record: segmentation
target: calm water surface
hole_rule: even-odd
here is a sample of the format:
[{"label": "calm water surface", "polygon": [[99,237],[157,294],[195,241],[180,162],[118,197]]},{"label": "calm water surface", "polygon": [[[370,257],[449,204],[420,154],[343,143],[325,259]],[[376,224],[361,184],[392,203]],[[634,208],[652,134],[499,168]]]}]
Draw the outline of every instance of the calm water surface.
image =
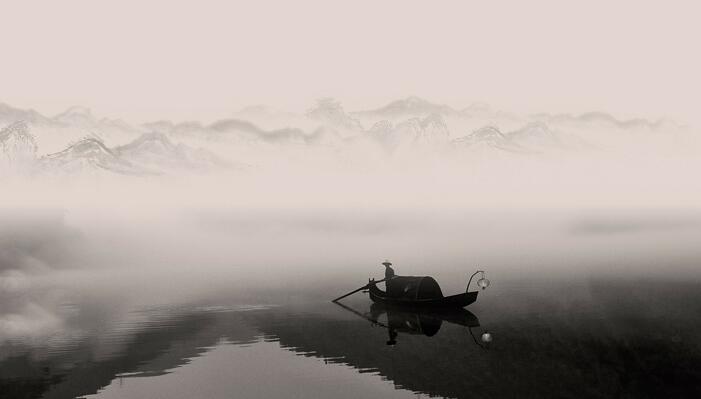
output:
[{"label": "calm water surface", "polygon": [[[556,279],[492,279],[492,284],[467,311],[449,314],[417,313],[372,306],[366,294],[359,293],[343,302],[344,307],[328,302],[328,298],[352,288],[338,282],[323,284],[315,291],[306,286],[303,294],[261,292],[246,298],[219,295],[192,303],[129,309],[115,321],[98,303],[65,304],[68,323],[79,325],[78,333],[47,341],[16,340],[3,344],[0,356],[0,398],[227,398],[318,397],[341,398],[374,397],[574,397],[684,398],[701,396],[701,292],[698,281],[635,280],[592,278]],[[491,343],[481,340],[486,331],[493,337]]]}]

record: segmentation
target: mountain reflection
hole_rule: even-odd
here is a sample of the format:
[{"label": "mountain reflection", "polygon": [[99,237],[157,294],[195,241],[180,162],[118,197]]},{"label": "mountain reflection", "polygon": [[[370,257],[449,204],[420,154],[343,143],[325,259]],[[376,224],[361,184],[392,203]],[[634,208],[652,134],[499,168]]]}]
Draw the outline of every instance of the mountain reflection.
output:
[{"label": "mountain reflection", "polygon": [[[109,328],[97,329],[61,347],[47,348],[32,342],[11,342],[0,347],[0,398],[73,398],[99,393],[107,386],[131,378],[146,378],[160,385],[165,375],[176,371],[197,376],[202,384],[226,384],[214,375],[199,374],[187,367],[196,358],[209,358],[211,351],[224,346],[251,346],[253,357],[240,356],[232,352],[220,361],[226,375],[242,374],[246,368],[267,367],[290,353],[320,361],[323,369],[346,365],[356,371],[358,379],[376,374],[397,388],[432,396],[456,398],[481,397],[578,397],[698,397],[701,392],[701,343],[699,336],[699,294],[693,284],[678,283],[662,286],[605,281],[578,288],[552,286],[542,295],[512,289],[507,296],[491,297],[487,307],[475,303],[474,310],[482,320],[467,310],[439,312],[407,310],[369,304],[364,297],[340,307],[333,303],[315,302],[275,307],[186,307],[175,309],[153,309],[142,312],[140,321]],[[486,326],[496,338],[485,351],[477,338]],[[283,391],[295,379],[257,380],[245,384],[278,384]],[[260,349],[269,343],[266,357],[257,358]],[[298,387],[300,394],[313,387]]]},{"label": "mountain reflection", "polygon": [[[53,350],[46,354],[42,349],[19,343],[7,348],[12,355],[0,360],[0,397],[15,398],[70,398],[93,394],[117,378],[158,376],[189,363],[189,359],[200,356],[224,339],[233,343],[244,344],[256,342],[255,332],[241,323],[237,312],[195,311],[171,311],[155,310],[151,320],[134,325],[126,325],[117,331],[92,335],[58,350]],[[108,355],[99,354],[98,338],[109,341],[108,345],[118,348],[115,353]]]}]

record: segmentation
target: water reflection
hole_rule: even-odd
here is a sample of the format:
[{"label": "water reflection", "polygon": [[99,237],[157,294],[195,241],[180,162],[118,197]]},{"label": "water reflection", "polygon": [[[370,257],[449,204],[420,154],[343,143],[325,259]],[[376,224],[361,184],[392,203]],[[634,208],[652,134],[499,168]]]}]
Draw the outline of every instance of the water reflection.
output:
[{"label": "water reflection", "polygon": [[[381,378],[400,395],[415,393],[452,398],[475,397],[697,397],[701,390],[700,294],[695,283],[656,285],[607,280],[574,287],[550,283],[547,290],[500,284],[501,294],[483,298],[472,308],[479,317],[467,310],[438,312],[408,310],[372,304],[364,297],[343,306],[316,301],[280,306],[199,305],[141,310],[130,319],[114,325],[97,327],[59,347],[48,348],[37,342],[11,342],[0,347],[0,397],[6,398],[145,397],[167,389],[172,399],[198,396],[178,385],[181,380],[242,397],[262,397],[262,391],[251,389],[242,395],[241,386],[276,388],[271,398],[294,386],[301,396],[317,395],[319,387],[328,387],[323,395],[331,395],[335,383],[358,383],[337,396],[358,395]],[[354,370],[352,378],[331,373],[320,378],[318,366],[331,370]],[[488,350],[481,350],[485,325],[495,337]],[[277,377],[272,379],[255,374],[262,369]],[[212,362],[206,372],[196,367],[207,361]],[[120,389],[121,384],[131,387],[130,395]],[[225,348],[246,348],[240,351]]]},{"label": "water reflection", "polygon": [[[340,363],[352,366],[360,373],[375,373],[392,382],[395,388],[433,396],[454,397],[463,397],[463,389],[474,384],[473,378],[465,374],[482,367],[482,353],[469,329],[479,327],[479,320],[474,314],[466,310],[427,311],[409,310],[374,304],[365,311],[357,309],[363,305],[351,307],[343,304],[335,304],[342,313],[320,306],[313,312],[307,311],[283,314],[279,313],[255,318],[254,322],[258,328],[269,336],[279,339],[281,346],[302,356],[313,356],[326,359],[330,363]],[[294,317],[294,322],[287,318]]]},{"label": "water reflection", "polygon": [[[701,343],[699,336],[701,294],[694,284],[676,283],[653,285],[638,281],[601,280],[575,285],[550,281],[544,287],[526,284],[501,288],[503,295],[478,302],[473,308],[490,329],[471,336],[465,332],[473,321],[465,315],[430,315],[377,307],[364,310],[362,298],[352,305],[352,311],[325,309],[278,310],[252,319],[258,329],[279,340],[282,347],[306,357],[312,356],[352,366],[360,372],[373,372],[392,382],[395,387],[433,396],[460,398],[467,397],[640,397],[697,397],[701,392]],[[481,350],[474,342],[490,345],[489,350]],[[384,345],[393,339],[397,345]]]},{"label": "water reflection", "polygon": [[237,321],[237,317],[229,317],[241,312],[226,312],[179,309],[149,309],[146,320],[137,323],[125,322],[106,330],[97,329],[87,336],[59,347],[48,350],[40,345],[20,342],[12,343],[2,348],[5,355],[0,362],[0,391],[9,398],[71,398],[95,393],[117,378],[160,376],[189,363],[190,359],[200,356],[219,343],[222,337],[239,344],[256,342],[256,332]]},{"label": "water reflection", "polygon": [[[396,345],[399,334],[425,335],[431,337],[438,333],[444,321],[469,328],[479,327],[479,319],[472,313],[464,309],[416,309],[394,306],[373,302],[368,313],[362,313],[350,307],[338,302],[333,302],[338,306],[369,321],[374,325],[383,327],[387,329],[389,338],[386,345]],[[384,315],[386,322],[379,321]]]}]

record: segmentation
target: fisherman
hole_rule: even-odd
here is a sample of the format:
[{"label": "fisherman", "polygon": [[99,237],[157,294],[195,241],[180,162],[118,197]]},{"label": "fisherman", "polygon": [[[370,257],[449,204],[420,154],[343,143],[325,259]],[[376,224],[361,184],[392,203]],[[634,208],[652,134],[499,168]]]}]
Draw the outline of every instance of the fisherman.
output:
[{"label": "fisherman", "polygon": [[391,296],[394,295],[395,291],[393,284],[390,283],[390,279],[391,280],[395,277],[395,273],[393,268],[391,267],[392,263],[387,260],[386,260],[382,263],[385,267],[385,287],[387,294]]},{"label": "fisherman", "polygon": [[385,260],[382,264],[386,267],[385,272],[385,280],[389,280],[395,277],[395,273],[393,268],[391,267],[392,263],[387,260]]}]

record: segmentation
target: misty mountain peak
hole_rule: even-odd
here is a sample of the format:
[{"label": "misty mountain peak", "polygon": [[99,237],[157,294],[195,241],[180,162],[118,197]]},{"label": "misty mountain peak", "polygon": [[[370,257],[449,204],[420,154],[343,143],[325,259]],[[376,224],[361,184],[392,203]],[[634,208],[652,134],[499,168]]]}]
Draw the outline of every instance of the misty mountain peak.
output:
[{"label": "misty mountain peak", "polygon": [[22,112],[26,112],[25,111],[11,106],[5,103],[0,102],[0,115],[8,115]]},{"label": "misty mountain peak", "polygon": [[118,148],[121,152],[128,151],[135,151],[147,149],[150,151],[159,152],[166,152],[173,151],[176,146],[171,141],[163,132],[151,132],[149,133],[145,133],[130,143]]},{"label": "misty mountain peak", "polygon": [[22,121],[18,121],[0,130],[0,158],[4,159],[12,163],[30,161],[36,157],[36,153],[38,149],[34,136],[29,132],[29,128],[26,122]]},{"label": "misty mountain peak", "polygon": [[425,115],[435,114],[451,115],[457,113],[454,109],[446,105],[436,104],[422,98],[414,96],[411,96],[406,98],[394,101],[378,109],[356,113],[363,116],[381,116],[394,118],[404,116],[424,117]]},{"label": "misty mountain peak", "polygon": [[388,109],[392,109],[408,111],[419,110],[423,110],[427,108],[431,108],[437,106],[426,100],[416,96],[410,96],[403,99],[397,100],[389,104],[384,108]]},{"label": "misty mountain peak", "polygon": [[548,138],[553,138],[557,135],[548,127],[548,125],[541,121],[534,121],[530,122],[517,131],[511,133],[512,136],[526,136]]},{"label": "misty mountain peak", "polygon": [[172,121],[164,120],[159,120],[157,121],[144,123],[142,126],[150,130],[160,132],[169,132],[174,129],[175,125]]},{"label": "misty mountain peak", "polygon": [[30,137],[29,128],[25,121],[18,121],[3,128],[0,132],[0,142],[3,142],[11,138],[20,138]]},{"label": "misty mountain peak", "polygon": [[472,104],[461,111],[464,116],[471,118],[490,118],[494,116],[495,112],[493,108],[487,103],[478,102]]},{"label": "misty mountain peak", "polygon": [[56,116],[58,118],[81,117],[88,118],[92,118],[92,112],[89,108],[81,106],[72,106],[62,113]]},{"label": "misty mountain peak", "polygon": [[129,162],[120,158],[118,154],[106,146],[100,138],[95,136],[88,136],[74,143],[62,151],[44,156],[40,161],[45,168],[52,171],[90,173],[105,171],[121,174],[142,174],[144,171],[136,167]]},{"label": "misty mountain peak", "polygon": [[204,149],[194,149],[182,143],[174,144],[166,134],[159,132],[144,133],[132,142],[115,148],[114,153],[121,158],[135,165],[157,173],[168,173],[175,170],[203,171],[219,166],[223,166],[226,164],[212,153]]},{"label": "misty mountain peak", "polygon": [[432,114],[424,118],[412,118],[397,125],[397,130],[412,131],[416,137],[427,137],[436,138],[445,136],[447,138],[449,134],[447,126],[440,114]]},{"label": "misty mountain peak", "polygon": [[72,106],[62,113],[54,117],[54,120],[65,125],[83,128],[91,128],[96,127],[97,123],[90,109],[79,106]]},{"label": "misty mountain peak", "polygon": [[400,105],[406,108],[415,108],[428,106],[433,105],[428,101],[424,99],[417,96],[410,96],[403,99],[395,102],[396,105]]},{"label": "misty mountain peak", "polygon": [[77,155],[82,156],[98,156],[102,154],[112,154],[112,151],[104,144],[102,140],[97,137],[93,136],[88,136],[74,143],[65,150]]},{"label": "misty mountain peak", "polygon": [[474,131],[469,135],[453,140],[453,143],[462,147],[467,147],[473,150],[498,150],[515,151],[519,149],[511,141],[508,136],[503,133],[495,126],[488,125],[480,128]]},{"label": "misty mountain peak", "polygon": [[423,145],[430,146],[447,142],[449,139],[450,133],[441,115],[436,114],[432,114],[424,118],[411,118],[393,126],[391,122],[385,120],[376,123],[370,131],[373,134],[384,143],[384,145],[392,149],[396,149],[400,147],[411,147]]},{"label": "misty mountain peak", "polygon": [[436,113],[432,113],[420,121],[421,125],[423,129],[434,129],[441,130],[447,132],[448,130],[446,122],[441,114]]},{"label": "misty mountain peak", "polygon": [[362,130],[362,127],[359,121],[347,114],[340,102],[332,98],[322,98],[317,101],[317,106],[307,112],[307,116],[312,119],[326,123],[332,126],[336,126],[354,130]]},{"label": "misty mountain peak", "polygon": [[51,120],[31,109],[27,110],[16,108],[4,103],[0,103],[0,121],[10,124],[20,121],[24,121],[28,124],[49,124]]}]

